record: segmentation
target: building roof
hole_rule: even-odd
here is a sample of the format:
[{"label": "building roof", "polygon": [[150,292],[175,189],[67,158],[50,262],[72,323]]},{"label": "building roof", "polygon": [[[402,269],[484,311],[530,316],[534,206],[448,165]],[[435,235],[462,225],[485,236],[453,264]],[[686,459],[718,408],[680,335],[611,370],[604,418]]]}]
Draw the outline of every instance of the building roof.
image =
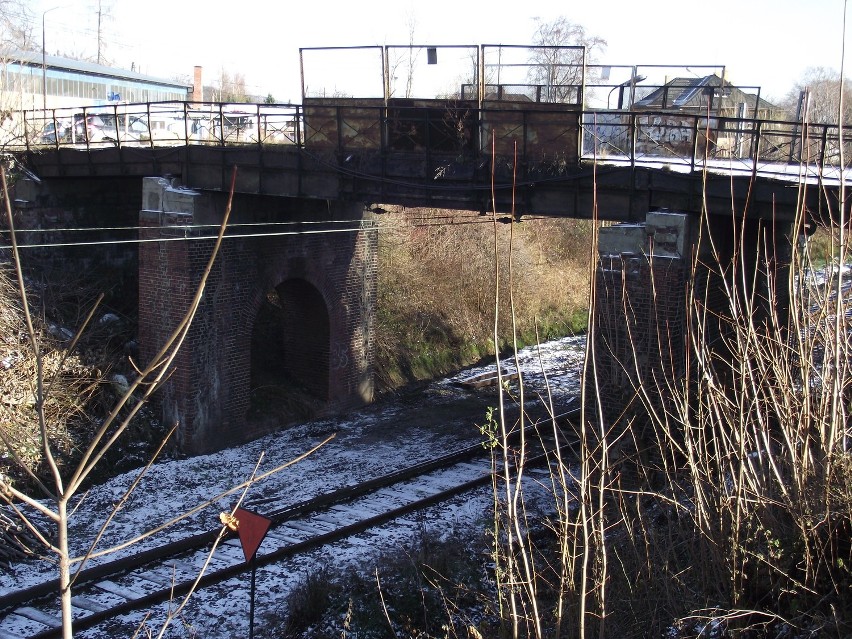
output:
[{"label": "building roof", "polygon": [[59,56],[46,55],[43,57],[41,52],[27,51],[12,51],[6,57],[8,62],[16,62],[28,66],[36,66],[41,68],[43,62],[46,68],[72,71],[84,75],[89,75],[141,82],[183,89],[189,89],[190,85],[175,81],[117,68]]},{"label": "building roof", "polygon": [[773,109],[778,107],[752,93],[748,93],[733,85],[729,81],[724,81],[717,75],[713,74],[702,77],[679,77],[658,88],[643,98],[634,102],[634,107],[642,108],[679,109],[699,106],[707,88],[715,88],[724,86],[725,97],[730,100],[728,104],[746,103],[753,109],[755,100],[759,100],[758,109]]}]

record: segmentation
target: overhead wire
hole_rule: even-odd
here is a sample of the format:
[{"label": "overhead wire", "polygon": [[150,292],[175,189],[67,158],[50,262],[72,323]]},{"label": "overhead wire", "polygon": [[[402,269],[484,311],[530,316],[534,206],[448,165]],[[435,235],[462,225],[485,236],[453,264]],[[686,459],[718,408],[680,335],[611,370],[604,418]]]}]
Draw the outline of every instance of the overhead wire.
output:
[{"label": "overhead wire", "polygon": [[[253,233],[226,233],[225,240],[270,237],[316,235],[343,233],[352,233],[364,231],[390,231],[402,229],[423,228],[442,226],[459,226],[483,224],[493,224],[492,216],[477,216],[467,216],[463,222],[455,221],[448,223],[430,221],[425,223],[385,225],[373,224],[365,226],[361,220],[351,220],[352,226],[347,228],[304,230]],[[95,240],[74,242],[44,242],[18,245],[19,249],[86,247],[97,246],[126,245],[137,245],[155,243],[200,241],[217,239],[215,233],[205,235],[188,235],[169,237]],[[142,227],[147,230],[158,232],[165,230],[176,231],[188,231],[191,227],[177,226],[167,227]],[[48,233],[55,231],[42,229],[29,229],[33,232]],[[198,225],[193,228],[219,228],[214,225]],[[502,215],[500,221],[509,222],[509,215]],[[532,216],[527,219],[544,219],[546,216]],[[0,230],[0,236],[9,234],[9,230]],[[0,252],[10,248],[0,244]],[[82,231],[87,231],[96,229],[74,229]],[[16,234],[21,231],[16,229]]]},{"label": "overhead wire", "polygon": [[[401,224],[393,227],[376,225],[365,227],[363,220],[270,221],[232,224],[228,228],[261,227],[320,225],[355,224],[350,228],[335,229],[283,231],[256,233],[226,233],[226,239],[239,239],[253,237],[268,237],[294,235],[327,234],[341,232],[355,232],[365,230],[393,230],[401,228],[419,228],[441,225],[440,220],[451,220],[447,225],[458,225],[491,222],[491,217],[484,217],[479,213],[467,210],[462,212],[430,217],[428,223],[410,224]],[[78,227],[50,229],[16,229],[16,233],[91,233],[113,231],[124,232],[161,231],[165,229],[188,232],[198,230],[219,228],[214,224],[191,224],[168,226],[128,226]],[[73,242],[45,242],[20,245],[25,249],[95,246],[181,241],[197,241],[215,239],[216,234],[178,237],[167,237],[96,240]],[[346,175],[399,186],[431,190],[458,190],[457,186],[425,185],[418,183],[392,180],[376,175],[359,172],[332,164],[302,149],[300,151],[319,163]],[[8,235],[9,231],[0,229],[0,237]],[[528,185],[550,180],[530,180]],[[459,222],[459,218],[472,220]],[[465,188],[476,190],[474,185]],[[535,215],[526,219],[538,219]],[[0,251],[7,247],[0,246]]]},{"label": "overhead wire", "polygon": [[[102,231],[131,231],[149,230],[153,228],[178,228],[191,230],[209,228],[214,230],[220,227],[216,224],[186,224],[166,227],[136,226],[79,227],[64,227],[29,229],[16,229],[16,234],[27,233],[81,232]],[[259,222],[245,222],[228,224],[228,228],[276,226],[316,225],[341,224],[355,222],[360,220],[345,219],[333,220],[310,220],[292,221],[294,220]],[[444,219],[450,219],[454,220],[466,217],[480,217],[480,214],[473,211],[459,211],[458,214],[450,214],[435,216],[429,216],[429,220]],[[0,234],[8,233],[7,229],[0,229]],[[408,210],[417,210],[410,207]]]}]

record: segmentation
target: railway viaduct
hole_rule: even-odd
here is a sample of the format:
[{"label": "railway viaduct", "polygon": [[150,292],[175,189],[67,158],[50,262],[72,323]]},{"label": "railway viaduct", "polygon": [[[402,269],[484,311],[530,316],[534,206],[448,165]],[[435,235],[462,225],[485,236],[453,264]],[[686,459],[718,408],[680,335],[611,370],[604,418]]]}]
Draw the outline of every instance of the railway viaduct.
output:
[{"label": "railway viaduct", "polygon": [[[164,420],[180,422],[179,445],[190,454],[210,451],[268,432],[275,423],[251,416],[252,396],[283,379],[297,380],[312,404],[302,407],[310,414],[331,414],[371,401],[376,277],[376,234],[369,211],[378,203],[474,210],[513,221],[529,214],[605,219],[621,223],[602,234],[598,315],[604,319],[630,295],[637,299],[638,316],[630,330],[643,326],[644,365],[650,372],[666,347],[653,339],[661,315],[669,334],[681,340],[686,310],[684,290],[694,255],[709,249],[698,237],[711,237],[723,260],[731,259],[742,236],[749,238],[751,269],[776,275],[784,271],[801,225],[800,209],[820,217],[835,206],[838,189],[823,174],[787,168],[799,129],[750,119],[714,119],[662,113],[622,112],[603,129],[596,115],[574,105],[411,100],[306,99],[297,109],[296,137],[287,144],[243,144],[115,145],[22,150],[16,155],[33,179],[21,181],[16,197],[16,214],[35,223],[81,222],[66,216],[83,215],[91,227],[138,226],[138,278],[140,358],[151,358],[185,311],[211,249],[225,207],[233,168],[237,167],[232,223],[194,324],[167,383],[156,399]],[[623,363],[615,355],[604,381],[614,413],[629,390]],[[624,339],[625,322],[603,322],[601,334],[612,356],[612,344]],[[595,141],[607,136],[621,145],[618,153],[600,153]],[[669,303],[663,309],[647,295],[652,279]],[[736,136],[743,153],[732,157],[725,136]],[[831,136],[815,136],[825,155]],[[758,162],[769,147],[778,161]],[[681,375],[681,362],[663,373]],[[768,306],[785,303],[767,295]],[[647,152],[649,139],[658,153]]]}]

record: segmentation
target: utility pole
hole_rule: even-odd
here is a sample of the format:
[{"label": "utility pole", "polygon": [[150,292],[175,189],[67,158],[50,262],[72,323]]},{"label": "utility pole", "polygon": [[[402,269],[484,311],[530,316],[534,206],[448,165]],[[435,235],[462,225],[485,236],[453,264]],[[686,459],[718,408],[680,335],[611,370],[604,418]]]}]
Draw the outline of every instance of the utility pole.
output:
[{"label": "utility pole", "polygon": [[102,0],[98,0],[97,19],[97,62],[99,65],[102,64],[102,57],[101,53],[102,49]]},{"label": "utility pole", "polygon": [[43,103],[43,110],[46,114],[46,94],[47,90],[46,83],[46,37],[45,33],[46,21],[46,14],[57,9],[62,8],[62,6],[55,6],[43,11],[42,16],[42,81]]}]

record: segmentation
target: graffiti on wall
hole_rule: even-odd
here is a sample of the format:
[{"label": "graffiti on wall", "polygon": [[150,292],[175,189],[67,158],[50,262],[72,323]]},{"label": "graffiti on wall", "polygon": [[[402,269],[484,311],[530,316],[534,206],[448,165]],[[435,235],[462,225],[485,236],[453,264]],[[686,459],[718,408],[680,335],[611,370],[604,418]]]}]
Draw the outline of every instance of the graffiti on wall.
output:
[{"label": "graffiti on wall", "polygon": [[636,147],[637,153],[659,155],[691,156],[693,147],[693,122],[676,116],[654,115],[637,117],[637,130]]},{"label": "graffiti on wall", "polygon": [[635,151],[636,156],[691,157],[693,152],[703,153],[704,146],[708,137],[712,140],[716,135],[715,129],[717,125],[716,119],[695,118],[685,118],[675,114],[652,114],[635,116],[620,113],[618,114],[595,114],[594,120],[584,122],[584,148],[587,152],[594,150],[597,155],[616,155],[628,157]]}]

